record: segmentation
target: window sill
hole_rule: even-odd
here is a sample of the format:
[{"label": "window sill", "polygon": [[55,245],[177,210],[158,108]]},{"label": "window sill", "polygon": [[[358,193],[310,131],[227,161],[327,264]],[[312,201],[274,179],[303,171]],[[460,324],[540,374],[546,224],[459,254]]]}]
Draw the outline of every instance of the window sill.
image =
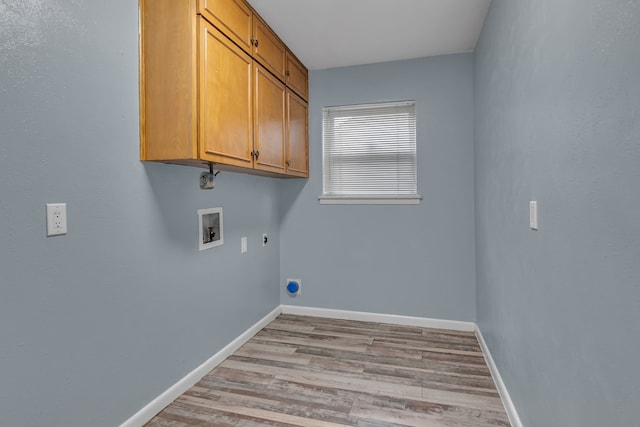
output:
[{"label": "window sill", "polygon": [[422,196],[388,197],[352,197],[344,196],[340,197],[332,196],[321,196],[318,198],[320,204],[338,204],[343,205],[347,204],[354,205],[419,205],[421,202]]}]

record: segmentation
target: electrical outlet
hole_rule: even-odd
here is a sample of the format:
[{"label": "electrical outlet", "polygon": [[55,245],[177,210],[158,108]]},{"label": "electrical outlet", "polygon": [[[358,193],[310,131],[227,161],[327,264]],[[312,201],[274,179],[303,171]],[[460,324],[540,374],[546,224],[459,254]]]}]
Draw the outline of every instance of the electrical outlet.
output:
[{"label": "electrical outlet", "polygon": [[268,240],[268,236],[265,232],[262,236],[262,246],[265,247],[267,246]]},{"label": "electrical outlet", "polygon": [[247,253],[247,237],[242,237],[241,240],[241,253],[243,254]]},{"label": "electrical outlet", "polygon": [[67,220],[66,203],[56,203],[54,204],[46,204],[47,222],[47,236],[51,236],[62,235],[67,234]]}]

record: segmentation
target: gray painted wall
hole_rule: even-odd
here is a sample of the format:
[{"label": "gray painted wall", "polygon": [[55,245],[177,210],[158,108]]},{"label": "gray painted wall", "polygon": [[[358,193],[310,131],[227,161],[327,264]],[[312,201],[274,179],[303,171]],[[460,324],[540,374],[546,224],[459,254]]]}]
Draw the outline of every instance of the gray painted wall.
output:
[{"label": "gray painted wall", "polygon": [[[640,378],[637,362],[640,351],[640,155],[640,1],[556,0],[524,1],[493,0],[475,55],[476,227],[478,321],[525,426],[639,426]],[[535,232],[528,229],[528,200],[539,201],[540,230]]]},{"label": "gray painted wall", "polygon": [[[219,174],[215,191],[203,191],[198,188],[199,169],[138,162],[137,1],[117,0],[111,3],[58,0],[7,0],[0,2],[0,240],[0,424],[6,426],[116,426],[231,341],[279,304],[278,180],[226,173]],[[197,251],[197,208],[224,207],[225,246],[201,252]],[[68,203],[68,236],[45,238],[45,205],[48,201]],[[249,253],[240,255],[240,236],[249,237]],[[268,247],[263,249],[259,241],[264,231],[272,236]]]},{"label": "gray painted wall", "polygon": [[[281,279],[298,278],[302,280],[302,295],[291,298],[281,286],[281,302],[287,304],[469,321],[475,320],[473,144],[473,115],[472,54],[461,54],[405,61],[314,71],[310,74],[310,180],[282,183]],[[393,206],[319,205],[318,198],[322,192],[322,107],[327,106],[416,99],[417,125],[418,191],[424,198],[420,206]]]}]

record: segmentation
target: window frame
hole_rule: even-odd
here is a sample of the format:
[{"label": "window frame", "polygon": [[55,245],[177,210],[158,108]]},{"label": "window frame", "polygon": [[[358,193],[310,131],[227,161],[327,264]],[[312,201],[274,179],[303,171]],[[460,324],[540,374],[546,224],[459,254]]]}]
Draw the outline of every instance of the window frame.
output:
[{"label": "window frame", "polygon": [[[326,106],[322,108],[322,195],[318,197],[319,204],[340,204],[369,205],[373,204],[382,205],[416,205],[420,204],[422,198],[418,192],[417,166],[418,161],[417,132],[417,127],[416,100],[406,100],[404,101],[391,101],[344,105]],[[365,110],[372,107],[379,108],[392,108],[411,105],[413,109],[414,132],[412,141],[414,146],[413,157],[415,164],[415,194],[411,194],[389,195],[385,194],[371,195],[346,194],[342,195],[330,194],[325,193],[326,187],[326,173],[327,167],[326,163],[327,159],[326,150],[326,128],[327,112],[331,110],[337,111],[342,110]]]}]

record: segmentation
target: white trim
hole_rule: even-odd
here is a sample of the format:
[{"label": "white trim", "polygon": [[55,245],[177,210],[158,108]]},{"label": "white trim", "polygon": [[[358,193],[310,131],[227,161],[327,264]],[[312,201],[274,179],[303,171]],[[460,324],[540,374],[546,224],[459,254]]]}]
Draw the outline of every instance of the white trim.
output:
[{"label": "white trim", "polygon": [[208,373],[232,354],[281,313],[281,306],[278,306],[246,331],[210,358],[188,374],[144,407],[130,418],[120,425],[120,427],[138,427],[142,426],[150,420],[172,402],[195,384]]},{"label": "white trim", "polygon": [[412,326],[455,330],[460,331],[471,332],[475,331],[476,323],[470,322],[416,317],[375,313],[351,311],[286,305],[281,305],[282,314],[304,315],[346,320],[364,321],[382,323],[388,323],[407,326]]},{"label": "white trim", "polygon": [[342,205],[346,204],[363,205],[419,205],[421,202],[422,196],[392,197],[342,197],[320,196],[318,199],[320,204],[333,204]]},{"label": "white trim", "polygon": [[480,328],[476,324],[475,332],[486,361],[497,388],[500,395],[508,417],[512,427],[523,427],[523,426],[516,409],[511,399],[505,384],[502,379],[500,374],[481,332]]}]

